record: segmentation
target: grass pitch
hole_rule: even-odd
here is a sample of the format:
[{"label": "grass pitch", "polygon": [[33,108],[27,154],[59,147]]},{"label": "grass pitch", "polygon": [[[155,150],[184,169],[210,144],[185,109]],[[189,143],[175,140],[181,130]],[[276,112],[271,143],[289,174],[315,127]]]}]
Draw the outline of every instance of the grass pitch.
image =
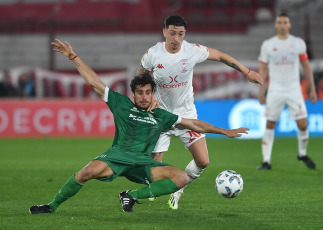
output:
[{"label": "grass pitch", "polygon": [[[34,215],[28,214],[28,208],[32,205],[49,203],[61,187],[71,175],[79,170],[91,160],[111,146],[112,139],[58,139],[44,138],[40,139],[0,139],[0,229],[186,229],[323,229],[323,171],[322,139],[316,138],[310,139],[308,150],[309,154],[318,166],[316,170],[307,169],[304,163],[296,160],[297,142],[296,138],[275,139],[272,160],[273,169],[269,171],[259,171],[255,168],[261,163],[260,140],[214,139],[207,139],[210,158],[210,164],[199,179],[187,187],[176,211],[170,210],[166,204],[169,196],[160,197],[155,201],[142,200],[143,204],[134,206],[134,213],[123,213],[117,197],[120,191],[137,188],[143,186],[130,182],[123,178],[119,178],[111,183],[95,181],[89,181],[76,196],[62,204],[55,213]],[[224,198],[218,195],[214,187],[214,181],[219,172],[227,169],[235,170],[241,174],[244,180],[244,189],[238,197],[231,199]],[[192,158],[189,152],[184,148],[179,139],[173,138],[169,152],[165,153],[164,161],[183,169]]]}]

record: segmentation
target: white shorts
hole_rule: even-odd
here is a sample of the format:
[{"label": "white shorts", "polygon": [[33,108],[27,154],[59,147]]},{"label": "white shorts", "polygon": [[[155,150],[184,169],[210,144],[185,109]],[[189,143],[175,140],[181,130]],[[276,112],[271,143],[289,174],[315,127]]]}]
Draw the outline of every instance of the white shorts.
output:
[{"label": "white shorts", "polygon": [[171,136],[179,136],[185,147],[185,148],[189,148],[193,143],[202,138],[205,137],[205,134],[192,131],[188,129],[183,129],[176,128],[163,132],[162,132],[159,138],[153,151],[153,153],[164,152],[168,151],[170,144]]},{"label": "white shorts", "polygon": [[281,113],[286,105],[290,115],[291,120],[292,119],[299,120],[307,117],[307,112],[304,99],[301,91],[299,90],[292,90],[294,91],[283,92],[269,91],[267,95],[266,101],[266,105],[265,116],[268,120],[273,121],[278,121]]}]

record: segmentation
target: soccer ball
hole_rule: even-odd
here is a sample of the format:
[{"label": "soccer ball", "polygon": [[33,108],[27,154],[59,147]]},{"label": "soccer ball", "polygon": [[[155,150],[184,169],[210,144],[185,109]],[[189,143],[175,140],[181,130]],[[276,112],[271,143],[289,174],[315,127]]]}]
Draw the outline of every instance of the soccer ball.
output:
[{"label": "soccer ball", "polygon": [[216,177],[215,184],[215,186],[218,193],[222,196],[228,198],[233,198],[239,195],[243,189],[243,180],[240,174],[232,170],[226,170],[222,172]]}]

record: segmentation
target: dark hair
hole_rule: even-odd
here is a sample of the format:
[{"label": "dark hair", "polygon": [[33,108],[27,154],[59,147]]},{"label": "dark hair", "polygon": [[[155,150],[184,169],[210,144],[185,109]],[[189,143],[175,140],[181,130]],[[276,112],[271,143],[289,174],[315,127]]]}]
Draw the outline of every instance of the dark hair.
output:
[{"label": "dark hair", "polygon": [[139,86],[144,86],[150,84],[152,89],[152,91],[153,93],[156,87],[156,84],[154,80],[149,73],[143,73],[145,74],[138,75],[133,78],[130,84],[131,90],[134,94],[135,93],[136,87]]},{"label": "dark hair", "polygon": [[184,18],[178,15],[171,15],[173,16],[169,16],[165,19],[164,24],[164,28],[167,29],[168,29],[169,25],[180,26],[184,26],[185,30],[186,28],[187,23]]},{"label": "dark hair", "polygon": [[288,17],[289,19],[289,16],[287,12],[282,12],[276,17]]}]

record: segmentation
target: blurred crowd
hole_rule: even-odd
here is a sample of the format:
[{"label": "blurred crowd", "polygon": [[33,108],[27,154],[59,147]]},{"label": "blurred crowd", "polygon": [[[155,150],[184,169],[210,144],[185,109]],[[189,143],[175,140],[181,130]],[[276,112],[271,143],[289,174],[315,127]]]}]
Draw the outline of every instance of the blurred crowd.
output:
[{"label": "blurred crowd", "polygon": [[17,85],[13,84],[12,81],[9,70],[8,72],[6,69],[3,73],[0,83],[0,96],[1,98],[8,97],[12,98],[13,97],[28,98],[35,97],[35,84],[34,79],[30,73],[24,73],[19,77]]},{"label": "blurred crowd", "polygon": [[[63,97],[80,98],[89,98],[91,87],[88,88],[83,86],[83,80],[80,89],[83,93],[77,94],[75,90],[75,84],[69,75],[64,81],[64,76],[59,75],[47,76],[49,73],[44,73],[43,75],[35,74],[33,70],[29,69],[30,70],[16,71],[0,71],[0,98],[33,98],[35,97],[46,98],[50,97],[55,98]],[[230,74],[217,72],[216,76],[218,76],[217,80],[211,84],[211,83],[205,80],[206,74],[214,80],[214,74],[207,74],[205,73],[197,74],[194,79],[194,86],[195,84],[197,98],[202,99],[234,99],[255,98],[258,96],[254,93],[250,93],[245,85],[243,88],[243,92],[241,92],[241,86],[242,82],[233,77],[234,73]],[[320,68],[313,71],[318,99],[323,100],[323,70]],[[101,77],[112,84],[108,85],[115,90],[119,87],[127,84],[125,79],[120,75],[102,75]],[[306,80],[304,74],[301,74],[301,85],[304,98],[308,99],[309,88]],[[234,86],[238,87],[238,91],[244,95],[242,96],[236,95]],[[208,82],[208,87],[203,88],[201,81]],[[126,90],[122,90],[118,93],[126,94]],[[226,77],[227,79],[218,80],[222,77]],[[37,89],[43,91],[37,93]],[[37,77],[41,79],[37,81]],[[45,82],[49,83],[46,86]],[[64,87],[64,92],[61,92]],[[230,94],[229,91],[233,91]]]}]

